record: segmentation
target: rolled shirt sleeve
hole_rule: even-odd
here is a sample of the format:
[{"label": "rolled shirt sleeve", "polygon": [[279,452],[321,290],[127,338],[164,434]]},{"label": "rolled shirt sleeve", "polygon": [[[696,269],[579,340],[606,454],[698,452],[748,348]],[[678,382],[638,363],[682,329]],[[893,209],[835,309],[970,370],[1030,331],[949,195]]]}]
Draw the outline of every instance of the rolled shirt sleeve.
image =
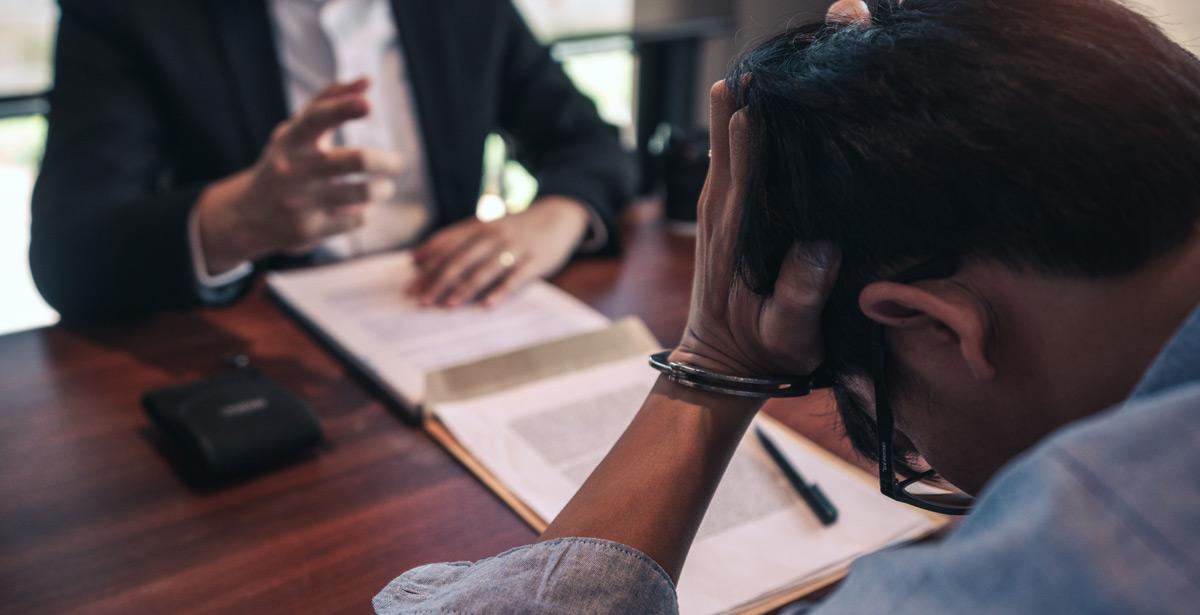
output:
[{"label": "rolled shirt sleeve", "polygon": [[374,610],[381,615],[436,612],[520,612],[525,613],[554,612],[675,614],[678,608],[674,585],[663,569],[649,557],[630,547],[617,543],[593,538],[565,538],[515,548],[496,556],[478,561],[434,564],[414,568],[389,583],[373,600]]}]

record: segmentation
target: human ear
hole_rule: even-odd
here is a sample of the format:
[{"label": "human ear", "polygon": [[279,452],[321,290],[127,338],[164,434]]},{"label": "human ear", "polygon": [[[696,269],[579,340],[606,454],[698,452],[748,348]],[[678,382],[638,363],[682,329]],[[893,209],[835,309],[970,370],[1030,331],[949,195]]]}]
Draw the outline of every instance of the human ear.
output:
[{"label": "human ear", "polygon": [[953,344],[964,363],[977,380],[989,380],[995,377],[997,369],[987,353],[992,325],[990,312],[979,297],[960,286],[943,282],[925,283],[919,286],[892,282],[874,282],[865,287],[859,297],[860,308],[869,319],[888,328],[916,333],[927,332],[933,335],[936,342]]}]

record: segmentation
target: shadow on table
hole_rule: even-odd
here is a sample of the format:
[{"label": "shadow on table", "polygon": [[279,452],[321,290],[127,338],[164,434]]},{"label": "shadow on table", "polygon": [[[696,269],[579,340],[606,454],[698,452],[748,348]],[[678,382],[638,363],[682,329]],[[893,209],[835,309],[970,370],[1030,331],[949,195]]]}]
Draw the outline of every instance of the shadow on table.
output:
[{"label": "shadow on table", "polygon": [[173,312],[136,319],[100,321],[64,321],[57,327],[70,335],[83,338],[105,350],[125,356],[143,367],[164,371],[174,377],[197,376],[212,373],[222,368],[231,357],[247,353],[250,347],[248,340],[217,325],[196,312]]}]

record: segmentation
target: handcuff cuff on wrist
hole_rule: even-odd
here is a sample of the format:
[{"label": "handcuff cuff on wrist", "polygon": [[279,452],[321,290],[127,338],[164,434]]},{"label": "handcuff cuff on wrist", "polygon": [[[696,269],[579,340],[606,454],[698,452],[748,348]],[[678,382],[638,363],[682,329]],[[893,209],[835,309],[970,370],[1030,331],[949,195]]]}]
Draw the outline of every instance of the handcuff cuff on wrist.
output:
[{"label": "handcuff cuff on wrist", "polygon": [[823,365],[807,376],[798,378],[771,378],[736,376],[714,372],[689,364],[669,360],[670,350],[665,350],[649,356],[650,366],[662,373],[672,382],[690,388],[702,391],[742,397],[763,399],[776,398],[788,398],[806,396],[814,390],[832,387],[832,378]]}]

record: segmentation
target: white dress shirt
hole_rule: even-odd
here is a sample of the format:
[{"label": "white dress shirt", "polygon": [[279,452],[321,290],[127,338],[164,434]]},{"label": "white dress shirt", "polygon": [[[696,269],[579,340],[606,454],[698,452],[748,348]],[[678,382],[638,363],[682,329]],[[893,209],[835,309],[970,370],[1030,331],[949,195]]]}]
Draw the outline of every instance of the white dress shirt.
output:
[{"label": "white dress shirt", "polygon": [[[269,10],[290,113],[294,116],[330,83],[351,81],[366,76],[371,83],[367,96],[371,104],[370,116],[344,124],[335,134],[337,146],[385,150],[399,153],[405,162],[402,174],[396,177],[396,191],[390,200],[367,207],[362,227],[325,240],[316,253],[319,260],[336,260],[410,246],[434,220],[432,192],[414,97],[403,51],[389,0],[269,0]],[[189,226],[189,243],[202,300],[221,300],[231,285],[253,272],[249,262],[217,275],[208,273],[194,211]],[[602,218],[590,208],[589,230],[578,250],[592,253],[607,244],[607,232]]]},{"label": "white dress shirt", "polygon": [[[317,251],[322,258],[342,259],[407,246],[418,238],[433,219],[431,192],[418,119],[407,67],[388,0],[270,0],[269,6],[290,114],[296,114],[330,83],[351,81],[365,76],[372,82],[367,94],[372,110],[368,117],[345,124],[334,136],[337,146],[385,150],[399,153],[405,162],[402,174],[396,178],[396,192],[390,200],[367,207],[363,227],[325,240]],[[208,273],[194,215],[190,231],[191,250],[198,280],[207,288],[223,287],[251,273],[251,263],[243,263],[231,271],[214,276]]]}]

